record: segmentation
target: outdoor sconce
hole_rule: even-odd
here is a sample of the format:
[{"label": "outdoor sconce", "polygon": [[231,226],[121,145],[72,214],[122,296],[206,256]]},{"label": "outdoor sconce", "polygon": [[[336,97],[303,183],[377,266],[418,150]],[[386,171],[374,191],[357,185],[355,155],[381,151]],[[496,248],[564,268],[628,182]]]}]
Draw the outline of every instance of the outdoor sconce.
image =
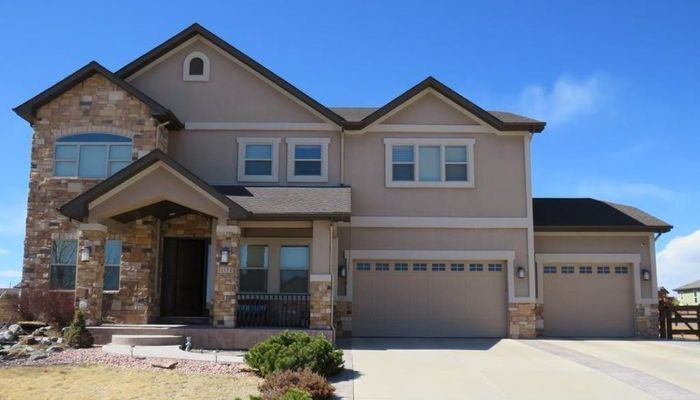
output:
[{"label": "outdoor sconce", "polygon": [[339,276],[343,278],[345,278],[347,275],[347,270],[345,265],[341,265],[339,268]]},{"label": "outdoor sconce", "polygon": [[90,261],[90,252],[91,254],[90,247],[88,246],[83,246],[80,250],[79,255],[80,253],[80,260],[81,262],[85,262]]},{"label": "outdoor sconce", "polygon": [[229,260],[230,251],[228,247],[224,247],[223,249],[222,247],[220,254],[221,262],[222,264],[226,264],[230,261]]},{"label": "outdoor sconce", "polygon": [[649,270],[645,269],[643,270],[642,271],[642,279],[645,281],[649,281],[651,277]]},{"label": "outdoor sconce", "polygon": [[520,280],[521,279],[525,278],[525,271],[524,267],[520,266],[517,269],[517,276]]}]

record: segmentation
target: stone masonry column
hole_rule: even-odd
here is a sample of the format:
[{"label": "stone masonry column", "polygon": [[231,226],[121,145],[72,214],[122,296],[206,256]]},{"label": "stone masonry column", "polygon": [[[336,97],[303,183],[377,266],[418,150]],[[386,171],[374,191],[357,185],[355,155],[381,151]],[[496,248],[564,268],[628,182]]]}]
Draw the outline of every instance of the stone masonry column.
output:
[{"label": "stone masonry column", "polygon": [[647,339],[655,339],[659,337],[659,313],[658,304],[637,304],[635,308],[635,332],[637,337]]},{"label": "stone masonry column", "polygon": [[[78,248],[75,287],[75,299],[77,307],[82,311],[88,325],[99,325],[102,320],[102,305],[104,270],[105,249],[107,230],[106,226],[99,224],[81,224],[78,233]],[[88,248],[90,252],[88,261],[82,261],[80,253],[83,248]]]},{"label": "stone masonry column", "polygon": [[333,325],[332,316],[333,318],[331,259],[331,226],[330,221],[324,220],[313,220],[312,239],[312,249],[311,266],[309,287],[310,299],[310,329],[332,329]]},{"label": "stone masonry column", "polygon": [[[228,327],[235,327],[235,319],[236,295],[238,291],[239,281],[239,257],[240,227],[236,225],[234,221],[229,221],[224,225],[216,224],[214,235],[214,247],[215,269],[213,307],[213,326]],[[228,259],[226,263],[222,259],[222,249],[228,249]]]},{"label": "stone masonry column", "polygon": [[537,310],[538,306],[534,303],[510,303],[508,308],[509,320],[509,337],[513,339],[530,339],[536,337],[536,332]]}]

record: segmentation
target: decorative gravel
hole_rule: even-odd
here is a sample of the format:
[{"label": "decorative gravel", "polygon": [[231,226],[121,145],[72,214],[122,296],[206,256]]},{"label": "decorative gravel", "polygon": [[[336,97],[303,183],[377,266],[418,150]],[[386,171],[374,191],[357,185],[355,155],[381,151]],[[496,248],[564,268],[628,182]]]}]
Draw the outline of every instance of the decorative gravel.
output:
[{"label": "decorative gravel", "polygon": [[182,360],[170,360],[151,358],[144,359],[122,355],[108,354],[103,352],[100,347],[86,349],[70,349],[60,352],[49,354],[47,358],[31,361],[27,358],[8,360],[0,360],[0,368],[23,366],[75,365],[84,365],[95,364],[118,367],[152,370],[163,370],[162,368],[152,367],[152,363],[162,363],[166,364],[174,361],[178,363],[173,370],[179,372],[187,374],[204,374],[221,375],[250,374],[243,364],[227,364],[202,361]]}]

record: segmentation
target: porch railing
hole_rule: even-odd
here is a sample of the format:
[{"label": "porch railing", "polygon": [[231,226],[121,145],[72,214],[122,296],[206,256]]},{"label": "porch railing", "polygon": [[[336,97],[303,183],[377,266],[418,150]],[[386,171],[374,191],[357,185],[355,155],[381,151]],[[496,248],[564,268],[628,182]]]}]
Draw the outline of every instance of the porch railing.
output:
[{"label": "porch railing", "polygon": [[310,302],[310,296],[307,294],[236,294],[236,326],[241,327],[272,327],[295,328],[309,328]]}]

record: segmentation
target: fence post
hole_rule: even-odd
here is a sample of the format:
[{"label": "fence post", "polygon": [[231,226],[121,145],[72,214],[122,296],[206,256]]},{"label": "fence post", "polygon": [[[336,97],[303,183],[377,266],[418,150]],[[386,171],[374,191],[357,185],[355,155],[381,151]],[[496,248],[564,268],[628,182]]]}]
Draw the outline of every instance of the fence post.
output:
[{"label": "fence post", "polygon": [[659,314],[659,335],[661,339],[666,339],[666,316],[665,318],[666,310],[665,304],[662,299],[661,301],[660,299],[658,306]]},{"label": "fence post", "polygon": [[698,337],[698,340],[700,340],[700,304],[697,305],[696,314],[696,333]]}]

